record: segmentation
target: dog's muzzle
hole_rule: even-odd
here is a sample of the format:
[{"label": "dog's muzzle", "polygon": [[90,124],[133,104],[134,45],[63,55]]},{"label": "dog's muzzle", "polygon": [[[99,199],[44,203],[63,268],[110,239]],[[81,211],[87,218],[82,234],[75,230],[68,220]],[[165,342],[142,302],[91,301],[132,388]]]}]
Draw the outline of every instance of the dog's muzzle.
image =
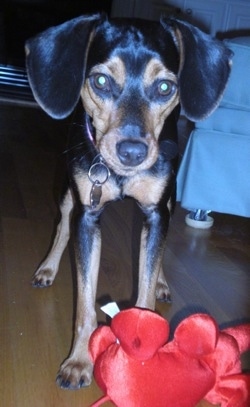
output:
[{"label": "dog's muzzle", "polygon": [[146,159],[148,152],[148,148],[146,144],[142,142],[133,140],[125,140],[118,143],[117,143],[116,147],[117,155],[120,161],[123,165],[134,167],[139,165]]}]

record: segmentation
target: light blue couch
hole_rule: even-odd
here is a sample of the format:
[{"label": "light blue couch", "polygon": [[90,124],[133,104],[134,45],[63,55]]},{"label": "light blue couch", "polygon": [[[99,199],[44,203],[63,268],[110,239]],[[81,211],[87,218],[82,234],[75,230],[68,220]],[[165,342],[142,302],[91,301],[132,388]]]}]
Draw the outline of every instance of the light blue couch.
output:
[{"label": "light blue couch", "polygon": [[219,106],[213,114],[205,120],[195,124],[195,128],[191,134],[177,175],[177,200],[181,202],[181,206],[192,211],[192,215],[198,218],[211,211],[250,217],[250,37],[241,37],[230,40],[225,40],[226,44],[234,53],[232,71],[226,91]]}]

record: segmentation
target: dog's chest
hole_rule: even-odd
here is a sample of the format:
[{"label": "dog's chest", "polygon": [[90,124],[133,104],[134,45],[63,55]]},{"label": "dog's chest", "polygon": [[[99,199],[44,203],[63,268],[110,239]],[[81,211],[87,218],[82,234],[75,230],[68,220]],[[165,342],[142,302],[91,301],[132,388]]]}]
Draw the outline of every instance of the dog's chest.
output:
[{"label": "dog's chest", "polygon": [[[104,183],[99,186],[100,191],[97,191],[97,201],[93,208],[94,209],[99,209],[108,202],[121,199],[127,196],[136,199],[141,205],[146,206],[153,205],[158,203],[168,183],[169,177],[165,176],[159,177],[160,176],[155,176],[149,173],[140,174],[125,178],[123,182],[119,182],[115,176],[110,176]],[[74,177],[81,203],[85,206],[92,206],[93,192],[95,195],[95,185],[89,178],[88,174],[84,173],[76,173]]]},{"label": "dog's chest", "polygon": [[141,205],[145,206],[156,205],[159,201],[167,185],[168,181],[168,177],[163,177],[155,176],[151,174],[140,174],[130,178],[128,178],[124,184],[123,189],[123,195],[131,197],[137,200]]}]

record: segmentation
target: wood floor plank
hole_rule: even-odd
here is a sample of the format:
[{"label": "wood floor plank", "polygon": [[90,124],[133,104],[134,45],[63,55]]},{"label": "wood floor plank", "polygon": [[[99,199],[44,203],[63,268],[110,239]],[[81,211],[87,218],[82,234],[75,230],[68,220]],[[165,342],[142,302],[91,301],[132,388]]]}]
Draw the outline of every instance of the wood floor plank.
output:
[{"label": "wood floor plank", "polygon": [[[249,318],[250,312],[250,298],[249,294],[250,284],[250,274],[233,262],[222,252],[213,245],[210,234],[205,231],[198,231],[183,225],[181,236],[178,231],[169,235],[169,245],[180,261],[188,267],[188,273],[193,282],[197,281],[210,296],[213,303],[226,311],[227,319]],[[211,306],[209,310],[211,313]]]}]

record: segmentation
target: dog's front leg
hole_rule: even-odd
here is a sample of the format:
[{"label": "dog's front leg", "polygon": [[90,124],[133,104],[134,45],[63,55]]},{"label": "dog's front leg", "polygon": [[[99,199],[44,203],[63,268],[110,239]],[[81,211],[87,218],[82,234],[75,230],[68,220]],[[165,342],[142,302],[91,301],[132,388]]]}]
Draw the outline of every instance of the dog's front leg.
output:
[{"label": "dog's front leg", "polygon": [[156,294],[158,291],[158,283],[161,287],[160,294],[167,302],[170,297],[170,292],[162,271],[162,258],[164,250],[169,221],[169,212],[166,206],[162,211],[161,207],[155,206],[151,208],[142,208],[145,216],[141,237],[139,268],[139,276],[138,299],[137,298],[136,306],[154,310],[155,306]]},{"label": "dog's front leg", "polygon": [[58,272],[60,261],[67,244],[70,237],[70,228],[71,214],[73,210],[74,204],[72,193],[69,187],[67,191],[63,197],[60,205],[61,219],[57,227],[57,231],[53,243],[52,247],[44,261],[42,262],[32,278],[32,285],[35,287],[46,287],[51,286]]},{"label": "dog's front leg", "polygon": [[61,366],[57,379],[59,386],[64,388],[75,389],[89,385],[91,383],[93,366],[88,353],[88,347],[89,337],[97,325],[96,318],[95,305],[96,291],[99,267],[101,247],[101,236],[99,224],[100,213],[96,213],[89,210],[85,211],[83,208],[81,215],[78,217],[76,225],[76,245],[75,250],[76,256],[77,278],[77,304],[75,326],[73,346],[70,355]]}]

